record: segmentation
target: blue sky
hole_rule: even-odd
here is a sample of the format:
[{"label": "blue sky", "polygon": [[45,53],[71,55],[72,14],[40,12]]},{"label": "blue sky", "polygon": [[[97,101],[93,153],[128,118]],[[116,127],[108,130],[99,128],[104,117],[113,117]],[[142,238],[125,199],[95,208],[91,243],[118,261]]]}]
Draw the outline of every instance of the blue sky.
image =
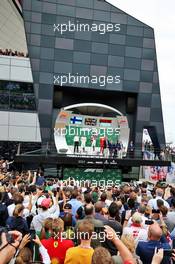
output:
[{"label": "blue sky", "polygon": [[168,142],[173,141],[175,146],[175,0],[170,0],[166,1],[162,0],[131,0],[108,0],[106,1],[116,6],[129,14],[134,16],[145,23],[154,28],[155,32],[158,63],[159,75],[161,91],[161,95],[163,108],[164,126],[165,126],[166,140]]}]

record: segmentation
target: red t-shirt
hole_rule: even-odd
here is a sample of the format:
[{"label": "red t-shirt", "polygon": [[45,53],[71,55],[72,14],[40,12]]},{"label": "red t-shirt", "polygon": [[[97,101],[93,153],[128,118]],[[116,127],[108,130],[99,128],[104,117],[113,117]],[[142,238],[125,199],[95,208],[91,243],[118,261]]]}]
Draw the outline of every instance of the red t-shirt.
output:
[{"label": "red t-shirt", "polygon": [[47,250],[51,260],[51,262],[52,260],[55,264],[57,260],[58,262],[58,264],[64,264],[64,261],[67,249],[68,249],[74,246],[72,240],[68,240],[62,239],[62,240],[60,239],[54,240],[54,238],[48,238],[50,239],[45,239],[41,240],[41,241],[43,245]]},{"label": "red t-shirt", "polygon": [[106,138],[102,137],[100,139],[100,147],[104,147],[105,143],[105,139]]}]

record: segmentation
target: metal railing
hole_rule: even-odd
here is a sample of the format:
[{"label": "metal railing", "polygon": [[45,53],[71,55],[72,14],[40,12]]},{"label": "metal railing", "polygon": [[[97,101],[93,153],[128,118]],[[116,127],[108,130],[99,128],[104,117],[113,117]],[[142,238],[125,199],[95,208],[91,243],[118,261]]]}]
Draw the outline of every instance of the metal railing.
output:
[{"label": "metal railing", "polygon": [[120,159],[130,159],[149,160],[173,161],[175,161],[175,154],[164,152],[164,155],[161,155],[161,153],[160,149],[154,149],[154,151],[143,150],[140,148],[135,148],[134,151],[128,151],[121,154],[122,153],[112,153],[112,156],[110,153],[108,148],[105,149],[103,155],[101,152],[100,154],[100,149],[101,148],[97,147],[95,152],[89,153],[83,152],[83,151],[80,146],[80,151],[77,153],[66,153],[66,149],[64,152],[58,153],[54,145],[50,145],[48,142],[46,145],[41,148],[36,150],[23,153],[18,153],[18,155],[20,154],[25,155],[29,155],[36,156],[34,155],[50,156],[54,155],[71,157],[75,157],[80,158],[80,157],[87,158],[99,158]]}]

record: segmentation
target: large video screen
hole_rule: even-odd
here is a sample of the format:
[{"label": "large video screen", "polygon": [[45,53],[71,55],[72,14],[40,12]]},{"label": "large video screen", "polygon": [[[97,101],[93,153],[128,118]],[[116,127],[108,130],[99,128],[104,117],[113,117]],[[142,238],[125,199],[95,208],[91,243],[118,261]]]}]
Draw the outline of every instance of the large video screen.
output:
[{"label": "large video screen", "polygon": [[[107,117],[97,116],[93,116],[80,114],[76,114],[72,111],[62,109],[58,114],[55,124],[54,132],[54,136],[57,150],[60,153],[72,154],[75,153],[75,142],[78,142],[77,149],[77,153],[92,155],[90,154],[99,155],[101,146],[102,138],[105,141],[107,146],[111,144],[116,144],[116,142],[122,138],[122,141],[126,149],[128,143],[129,131],[127,117],[123,116]],[[120,122],[125,120],[124,124]]]}]

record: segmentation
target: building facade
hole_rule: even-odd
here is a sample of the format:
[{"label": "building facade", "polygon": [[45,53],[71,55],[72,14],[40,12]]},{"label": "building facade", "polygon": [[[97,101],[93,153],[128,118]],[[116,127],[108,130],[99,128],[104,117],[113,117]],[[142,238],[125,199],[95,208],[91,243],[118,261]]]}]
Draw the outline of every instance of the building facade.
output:
[{"label": "building facade", "polygon": [[[23,0],[23,14],[27,43],[33,78],[34,88],[40,124],[41,138],[43,142],[49,142],[53,141],[53,131],[56,115],[60,108],[72,103],[81,103],[86,102],[103,103],[116,108],[127,116],[131,130],[130,139],[134,141],[136,147],[141,149],[143,128],[148,128],[153,142],[156,147],[164,146],[165,142],[160,90],[156,52],[154,30],[150,27],[108,3],[104,1],[94,0],[46,0],[42,1],[36,0]],[[120,75],[120,81],[115,83],[106,83],[102,86],[98,83],[88,83],[68,82],[61,86],[58,82],[54,84],[55,76],[63,76],[67,76],[71,75],[78,76],[111,76],[114,78]],[[91,30],[86,30],[83,32],[72,26],[71,30],[66,30],[67,26],[74,23],[77,27],[81,24],[88,25]],[[105,33],[101,30],[105,27],[99,25],[113,25],[116,30],[112,30],[110,26]],[[92,30],[94,24],[98,26],[98,31]],[[63,28],[64,32],[60,33],[60,26],[65,24]]]}]

